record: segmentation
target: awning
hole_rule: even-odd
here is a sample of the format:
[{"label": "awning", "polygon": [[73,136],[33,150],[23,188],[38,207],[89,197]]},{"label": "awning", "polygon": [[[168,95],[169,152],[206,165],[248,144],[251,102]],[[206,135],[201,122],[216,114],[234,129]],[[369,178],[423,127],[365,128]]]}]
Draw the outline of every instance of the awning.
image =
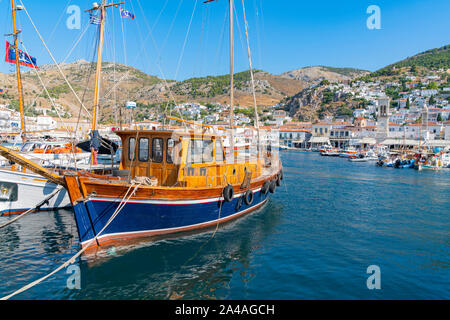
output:
[{"label": "awning", "polygon": [[361,138],[360,143],[363,144],[373,145],[377,144],[377,142],[375,138],[372,138],[366,137],[362,139]]},{"label": "awning", "polygon": [[404,139],[387,139],[380,144],[388,146],[391,145],[397,145],[414,146],[418,146],[420,145],[420,141],[416,140]]},{"label": "awning", "polygon": [[311,137],[311,140],[310,138],[309,143],[330,143],[330,141],[328,137]]},{"label": "awning", "polygon": [[445,147],[450,146],[450,140],[430,140],[425,142],[421,145],[427,146],[434,147]]},{"label": "awning", "polygon": [[305,142],[305,139],[301,139],[301,140],[292,141],[292,143],[296,144],[300,144]]}]

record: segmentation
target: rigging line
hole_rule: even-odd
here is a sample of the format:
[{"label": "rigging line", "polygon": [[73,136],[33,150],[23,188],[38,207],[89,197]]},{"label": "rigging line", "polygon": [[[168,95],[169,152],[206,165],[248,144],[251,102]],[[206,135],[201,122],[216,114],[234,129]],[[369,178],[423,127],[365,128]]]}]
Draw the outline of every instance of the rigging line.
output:
[{"label": "rigging line", "polygon": [[34,28],[40,39],[50,56],[57,67],[60,73],[63,77],[65,81],[76,98],[81,105],[89,116],[92,117],[91,113],[88,110],[82,102],[71,85],[67,79],[67,78],[56,61],[41,35],[38,30],[27,10],[22,1],[23,0],[19,0],[26,14]]},{"label": "rigging line", "polygon": [[[106,229],[112,222],[117,216],[142,184],[131,184],[125,195],[122,200],[118,207],[111,217],[97,235],[87,243],[83,249],[82,249],[63,264],[59,267],[50,273],[43,277],[27,285],[7,296],[1,298],[0,300],[8,300],[16,295],[28,290],[33,287],[39,284],[69,265],[74,264],[76,259],[82,255],[93,243],[97,241],[99,237]],[[129,196],[130,190],[134,187],[133,191]]]},{"label": "rigging line", "polygon": [[[261,19],[262,29],[261,27],[262,33],[262,37],[260,47],[261,45],[264,47],[266,36],[265,31],[264,14],[263,8],[263,4],[262,0],[260,0],[260,5]],[[262,66],[262,63],[263,55],[261,55],[261,46],[260,49],[260,54],[259,52],[260,58],[259,56],[260,61],[259,62],[260,66]]]},{"label": "rigging line", "polygon": [[204,58],[202,61],[202,63],[200,69],[200,74],[203,74],[206,60],[207,62],[206,44],[210,43],[209,42],[209,33],[210,27],[211,13],[210,6],[206,6],[207,12],[206,32],[206,41],[204,53]]},{"label": "rigging line", "polygon": [[167,5],[169,0],[166,0],[166,1],[157,17],[155,20],[155,21],[152,27],[152,31],[154,31],[155,28],[158,23],[161,16]]},{"label": "rigging line", "polygon": [[183,48],[182,46],[182,51],[179,58],[177,67],[175,75],[175,80],[177,80],[178,76],[179,69],[181,65],[182,60],[186,46],[190,31],[196,8],[197,6],[198,0],[196,0],[194,6],[191,16],[190,20],[186,34],[184,41]]},{"label": "rigging line", "polygon": [[[86,86],[83,93],[82,100],[83,102],[85,99],[85,97],[89,88],[89,82],[92,75],[94,71],[95,67],[94,63],[90,62],[89,65],[88,72],[88,76],[86,80]],[[93,43],[93,47],[91,48],[92,52],[92,57],[90,61],[95,60],[96,49],[98,44],[99,38],[98,36],[100,31],[98,27],[97,30],[96,35],[93,42],[92,40],[91,43]],[[75,132],[78,132],[78,129],[81,118],[82,109],[80,107]],[[88,51],[86,48],[86,52]]]},{"label": "rigging line", "polygon": [[235,14],[236,22],[238,29],[239,33],[239,37],[241,46],[242,52],[245,52],[243,38],[242,34],[242,30],[240,26],[237,10],[236,7],[238,6],[234,6],[234,10]]},{"label": "rigging line", "polygon": [[[246,17],[245,7],[244,0],[242,0],[242,4],[244,21],[245,31],[247,43],[247,48],[249,64],[249,68],[251,77],[252,89],[254,103],[255,115],[255,125],[256,129],[259,129],[259,119],[258,112],[256,95],[253,68],[252,64],[251,51],[248,32],[248,23]],[[260,142],[259,132],[258,133],[258,147]]]},{"label": "rigging line", "polygon": [[[218,63],[221,61],[222,53],[222,49],[224,41],[225,33],[226,22],[228,17],[228,10],[225,10],[224,20],[222,26],[219,45],[218,49],[216,53],[215,61],[215,65],[217,66],[221,65]],[[220,70],[216,70],[217,74],[219,71]]]},{"label": "rigging line", "polygon": [[62,63],[65,63],[70,56],[76,48],[88,30],[90,25],[89,23],[88,23],[78,39],[74,44],[72,48],[66,56]]},{"label": "rigging line", "polygon": [[[216,227],[214,231],[210,237],[204,242],[190,258],[184,262],[181,268],[185,266],[194,259],[196,258],[206,245],[210,243],[212,239],[214,239],[216,234],[219,229],[222,210],[224,200],[223,193],[222,191],[222,195],[219,198],[219,204],[220,202],[219,208],[217,222]],[[228,168],[225,169],[224,177],[222,181],[222,185],[224,185],[224,183],[227,179],[226,175],[227,173]],[[176,278],[176,273],[171,279],[170,281],[171,281]],[[170,291],[168,291],[167,299],[168,298],[169,298]],[[167,289],[171,290],[171,287]]]},{"label": "rigging line", "polygon": [[[114,85],[116,82],[116,46],[115,27],[115,16],[113,11],[112,16],[112,27],[113,31],[112,35],[112,39],[113,45],[112,43],[113,49],[113,77]],[[113,103],[114,107],[113,110],[118,108],[117,107],[118,103],[117,102],[117,93],[116,89],[114,89],[113,96]],[[118,121],[118,117],[117,112],[114,112],[115,125],[117,125]]]},{"label": "rigging line", "polygon": [[[44,89],[50,101],[58,116],[61,123],[64,123],[56,105],[53,99],[47,89],[37,69],[33,68],[32,68],[34,73],[35,73]],[[28,50],[26,48],[23,42],[21,40],[21,44],[24,49],[25,53],[29,56]],[[68,135],[73,139],[73,138],[68,128],[69,127],[65,127],[66,130]]]},{"label": "rigging line", "polygon": [[[121,27],[122,33],[123,49],[124,59],[125,65],[128,65],[127,59],[126,42],[126,33],[124,24],[124,20],[125,19],[121,18]],[[127,99],[128,101],[129,99],[129,93],[127,89],[125,94]],[[119,7],[122,8],[121,4]]]},{"label": "rigging line", "polygon": [[[139,0],[137,0],[137,2],[141,10],[142,15],[147,26],[149,33],[147,34],[151,37],[152,43],[158,56],[161,56],[161,51],[159,51],[158,47],[154,38],[147,19],[145,15],[145,13]],[[176,100],[170,87],[167,82],[166,77],[163,71],[159,62],[156,63],[156,64],[158,68],[165,86],[169,93],[170,97],[176,106]],[[169,103],[166,104],[165,114],[166,114]],[[183,119],[183,115],[179,112],[181,118]],[[143,49],[146,53],[146,49],[144,45]],[[140,28],[138,28],[138,29],[140,33]],[[165,124],[165,118],[164,120],[164,126]],[[186,124],[184,123],[184,124],[186,128]]]},{"label": "rigging line", "polygon": [[[66,5],[60,16],[49,37],[48,36],[48,41],[52,41],[54,34],[66,12],[68,12],[65,10],[67,10],[72,1],[73,0],[69,0]],[[42,54],[44,50],[42,50],[41,52],[41,56]]]},{"label": "rigging line", "polygon": [[[256,26],[257,32],[256,31],[257,37],[258,54],[259,56],[258,58],[259,62],[260,67],[261,65],[261,44],[260,25],[260,19],[259,10],[257,2],[257,0],[254,0]],[[262,2],[260,2],[261,4],[262,6]]]},{"label": "rigging line", "polygon": [[[159,50],[160,54],[158,56],[158,62],[161,58],[161,54],[164,50],[173,28],[177,17],[179,13],[183,0],[180,0],[174,18],[172,21],[167,34],[160,51]],[[140,1],[138,0],[139,5],[140,3]],[[142,11],[142,8],[141,9]]]},{"label": "rigging line", "polygon": [[[208,7],[209,6],[203,6],[202,13],[202,23],[201,28],[200,39],[198,47],[197,52],[202,52],[203,38],[205,29],[206,11]],[[203,58],[201,54],[197,54],[194,65],[192,77],[195,77],[196,73],[197,75],[197,70],[199,62]]]}]

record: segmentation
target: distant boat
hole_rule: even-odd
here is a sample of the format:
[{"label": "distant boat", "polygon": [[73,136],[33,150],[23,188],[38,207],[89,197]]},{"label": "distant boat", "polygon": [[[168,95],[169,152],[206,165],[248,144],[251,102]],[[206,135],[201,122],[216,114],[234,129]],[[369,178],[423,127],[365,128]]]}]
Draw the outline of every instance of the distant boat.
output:
[{"label": "distant boat", "polygon": [[338,155],[340,155],[338,150],[336,149],[330,149],[326,150],[320,153],[321,156],[338,157],[340,156]]}]

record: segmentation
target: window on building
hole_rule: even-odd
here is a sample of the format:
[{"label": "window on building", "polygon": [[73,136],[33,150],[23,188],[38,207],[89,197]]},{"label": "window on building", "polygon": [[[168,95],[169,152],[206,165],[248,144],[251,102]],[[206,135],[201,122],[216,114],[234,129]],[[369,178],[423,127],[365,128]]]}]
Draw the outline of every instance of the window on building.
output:
[{"label": "window on building", "polygon": [[139,161],[143,162],[147,162],[149,159],[149,139],[147,138],[140,138],[139,141]]},{"label": "window on building", "polygon": [[152,142],[152,161],[156,163],[161,163],[163,160],[163,139],[159,138],[154,138]]}]

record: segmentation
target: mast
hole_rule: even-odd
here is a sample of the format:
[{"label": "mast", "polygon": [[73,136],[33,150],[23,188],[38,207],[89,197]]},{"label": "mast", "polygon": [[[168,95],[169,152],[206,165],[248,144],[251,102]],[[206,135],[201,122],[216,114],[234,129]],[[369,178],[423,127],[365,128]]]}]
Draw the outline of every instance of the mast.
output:
[{"label": "mast", "polygon": [[102,59],[104,38],[105,24],[106,13],[105,6],[107,0],[102,0],[102,4],[98,10],[100,11],[100,18],[101,22],[100,24],[99,41],[98,46],[96,76],[95,80],[94,99],[93,114],[92,125],[92,129],[94,132],[97,128],[97,117],[98,113],[100,96],[101,86]]},{"label": "mast", "polygon": [[113,6],[117,6],[124,3],[124,2],[117,3],[113,4],[107,4],[107,0],[102,0],[101,4],[94,3],[94,7],[86,11],[91,13],[95,11],[100,11],[100,27],[98,48],[97,55],[97,62],[95,82],[94,95],[93,116],[92,120],[91,137],[91,163],[95,165],[97,164],[97,152],[100,146],[101,140],[97,128],[97,120],[99,105],[101,89],[101,80],[102,64],[103,50],[105,27],[106,12],[106,8]]},{"label": "mast", "polygon": [[233,128],[234,122],[234,115],[233,117],[234,109],[234,41],[233,18],[233,14],[234,0],[229,0],[229,8],[230,14],[229,12],[230,20],[229,18],[230,30],[230,79],[231,77],[230,84],[230,128]]},{"label": "mast", "polygon": [[105,31],[106,8],[113,6],[117,6],[124,3],[124,2],[117,3],[113,4],[107,4],[107,0],[102,0],[102,4],[95,7],[87,11],[89,12],[100,11],[100,27],[98,48],[97,59],[97,63],[95,83],[94,96],[93,116],[92,123],[92,131],[97,130],[97,119],[99,106],[101,87],[102,60],[103,54],[104,35]]},{"label": "mast", "polygon": [[18,44],[18,35],[21,31],[17,31],[16,18],[16,10],[18,10],[15,5],[15,1],[11,0],[11,5],[13,25],[14,47],[15,50],[16,70],[18,89],[19,101],[19,105],[21,120],[22,139],[24,143],[26,140],[25,115],[24,117],[24,107],[23,90],[20,69],[20,64]]},{"label": "mast", "polygon": [[234,122],[234,32],[233,28],[234,20],[233,22],[234,14],[234,0],[229,0],[229,7],[230,41],[230,120],[229,118],[231,131],[230,144],[231,154],[234,160],[234,134],[233,130]]}]

